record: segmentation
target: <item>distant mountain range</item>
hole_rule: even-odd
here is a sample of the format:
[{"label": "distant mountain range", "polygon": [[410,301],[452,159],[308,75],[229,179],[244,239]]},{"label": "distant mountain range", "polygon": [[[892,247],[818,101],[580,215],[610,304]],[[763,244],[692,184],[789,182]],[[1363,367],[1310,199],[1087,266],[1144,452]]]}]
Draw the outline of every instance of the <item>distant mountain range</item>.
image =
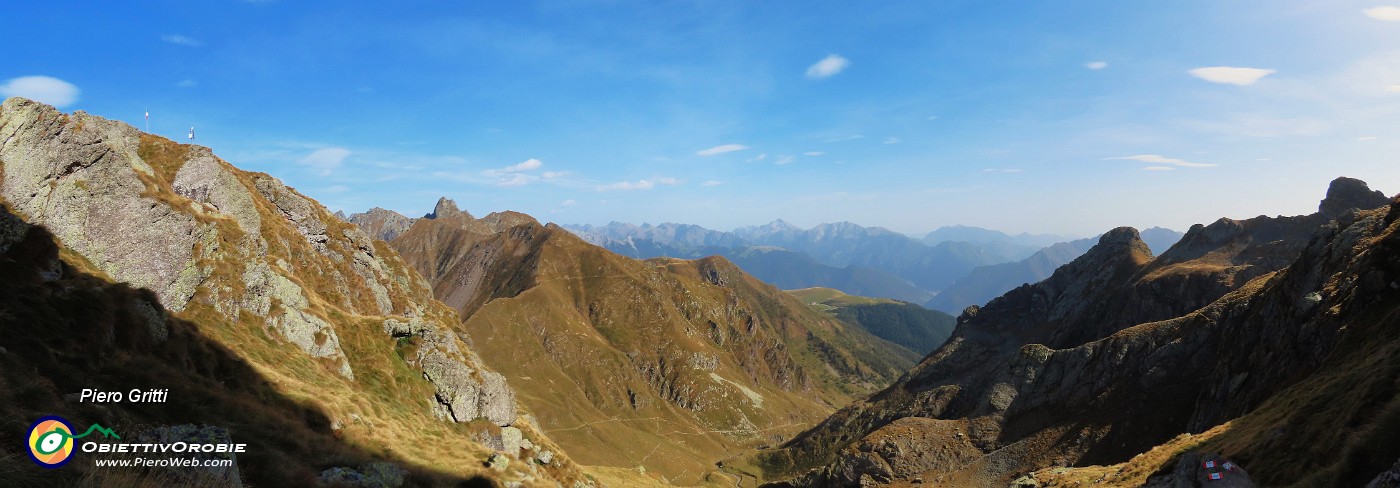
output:
[{"label": "distant mountain range", "polygon": [[[1082,255],[1098,241],[1098,236],[1053,244],[1020,261],[978,267],[927,302],[926,307],[956,315],[969,306],[982,304],[1021,285],[1037,283],[1049,277],[1056,269]],[[1163,252],[1177,242],[1183,235],[1178,232],[1158,226],[1140,231],[1141,238],[1155,254]]]},{"label": "distant mountain range", "polygon": [[[1044,280],[1058,267],[1078,257],[1096,242],[1098,237],[1074,240],[1062,235],[1024,233],[1016,235],[970,226],[947,226],[931,232],[921,241],[881,227],[865,227],[847,222],[822,224],[806,230],[779,219],[764,225],[744,227],[728,232],[708,229],[697,225],[672,223],[635,225],[615,222],[604,226],[574,225],[563,226],[594,244],[633,258],[672,257],[691,259],[714,255],[724,256],[756,277],[784,289],[828,287],[854,295],[887,298],[921,304],[953,315],[970,305],[980,304],[1020,285]],[[1142,239],[1158,253],[1177,241],[1182,233],[1154,226],[1141,232]]]}]

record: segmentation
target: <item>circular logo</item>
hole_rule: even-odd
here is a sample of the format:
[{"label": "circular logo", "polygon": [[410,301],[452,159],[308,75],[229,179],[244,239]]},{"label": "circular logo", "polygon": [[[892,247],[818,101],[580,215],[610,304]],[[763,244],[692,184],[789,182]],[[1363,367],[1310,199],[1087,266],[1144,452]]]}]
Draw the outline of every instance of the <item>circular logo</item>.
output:
[{"label": "circular logo", "polygon": [[73,430],[71,426],[65,419],[55,416],[48,416],[40,419],[31,426],[28,437],[28,446],[31,457],[39,465],[48,468],[56,468],[68,462],[74,449]]}]

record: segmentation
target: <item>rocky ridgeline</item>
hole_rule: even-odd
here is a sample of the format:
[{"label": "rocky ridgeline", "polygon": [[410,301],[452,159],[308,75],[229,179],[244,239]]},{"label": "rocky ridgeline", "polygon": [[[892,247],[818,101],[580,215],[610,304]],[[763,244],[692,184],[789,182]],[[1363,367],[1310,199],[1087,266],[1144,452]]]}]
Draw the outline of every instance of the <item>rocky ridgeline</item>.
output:
[{"label": "rocky ridgeline", "polygon": [[1395,293],[1394,246],[1381,245],[1400,238],[1385,211],[1358,211],[1389,206],[1389,201],[1357,180],[1335,180],[1317,214],[1298,217],[1264,217],[1194,226],[1178,244],[1155,259],[1131,228],[1114,229],[1089,251],[1041,283],[1019,287],[981,308],[971,307],[962,314],[953,338],[890,388],[842,410],[764,459],[779,470],[821,465],[785,485],[818,486],[884,483],[917,477],[940,485],[1005,484],[1017,475],[1046,467],[1122,462],[1184,433],[1201,432],[1244,414],[1316,369],[1334,349],[1341,333]]},{"label": "rocky ridgeline", "polygon": [[375,207],[365,212],[352,214],[342,220],[356,225],[367,234],[377,239],[388,242],[407,230],[417,219],[407,217],[391,210]]},{"label": "rocky ridgeline", "polygon": [[357,376],[341,344],[342,334],[367,332],[347,329],[366,317],[383,323],[383,330],[372,333],[420,339],[416,355],[407,359],[436,387],[436,415],[462,423],[484,417],[500,427],[516,421],[515,395],[501,375],[488,370],[452,329],[458,320],[451,310],[434,301],[428,284],[392,251],[357,228],[332,216],[325,208],[266,174],[242,172],[214,156],[207,148],[176,143],[140,132],[127,124],[77,112],[69,115],[30,100],[11,98],[0,109],[0,195],[24,220],[48,228],[62,243],[112,279],[155,291],[164,307],[195,320],[210,319],[248,327],[265,327],[310,356],[322,359],[349,382]]}]

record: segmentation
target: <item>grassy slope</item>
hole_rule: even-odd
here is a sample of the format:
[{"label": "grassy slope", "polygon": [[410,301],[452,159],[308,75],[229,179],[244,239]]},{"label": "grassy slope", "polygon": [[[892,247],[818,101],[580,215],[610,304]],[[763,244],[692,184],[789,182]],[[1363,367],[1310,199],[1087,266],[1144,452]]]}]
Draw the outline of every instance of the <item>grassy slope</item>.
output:
[{"label": "grassy slope", "polygon": [[942,344],[951,334],[956,324],[956,319],[948,314],[924,308],[918,305],[894,300],[849,295],[835,289],[817,287],[787,291],[812,308],[848,323],[864,329],[874,335],[899,345],[898,353],[915,362]]},{"label": "grassy slope", "polygon": [[[651,479],[693,484],[724,476],[714,472],[714,462],[745,447],[773,443],[807,427],[855,396],[885,385],[912,363],[886,353],[896,347],[855,328],[812,312],[787,295],[748,276],[721,258],[687,261],[668,259],[632,260],[586,243],[562,230],[531,224],[508,231],[515,241],[500,251],[526,263],[521,266],[490,265],[491,272],[510,276],[487,277],[501,296],[453,302],[471,311],[463,325],[487,363],[505,373],[545,430],[583,464],[636,469],[640,465]],[[407,253],[431,253],[446,248],[457,255],[502,235],[462,237],[422,221],[394,243]],[[415,259],[416,266],[434,268],[438,295],[454,295],[451,275],[438,275],[459,258],[445,255],[433,265]],[[454,226],[481,231],[476,222],[453,222]]]}]

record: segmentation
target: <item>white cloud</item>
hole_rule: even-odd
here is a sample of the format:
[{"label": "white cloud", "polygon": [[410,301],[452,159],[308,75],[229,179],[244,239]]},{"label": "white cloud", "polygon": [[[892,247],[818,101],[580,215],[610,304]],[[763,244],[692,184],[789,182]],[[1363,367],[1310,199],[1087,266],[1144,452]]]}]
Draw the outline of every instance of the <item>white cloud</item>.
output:
[{"label": "white cloud", "polygon": [[198,82],[192,79],[184,79],[176,84],[177,87],[182,88],[189,88],[197,86]]},{"label": "white cloud", "polygon": [[543,166],[542,161],[532,158],[520,163],[502,168],[501,171],[506,172],[516,172],[537,169]]},{"label": "white cloud", "polygon": [[1231,67],[1220,66],[1218,67],[1208,67],[1196,68],[1189,71],[1191,75],[1209,82],[1242,86],[1252,85],[1261,79],[1276,72],[1276,70],[1255,68]]},{"label": "white cloud", "polygon": [[561,202],[561,206],[568,207],[574,206],[577,204],[576,200],[572,199],[568,199]]},{"label": "white cloud", "polygon": [[780,155],[775,159],[774,164],[779,165],[783,165],[791,163],[795,161],[795,159],[793,156],[785,155]]},{"label": "white cloud", "polygon": [[571,173],[560,171],[547,171],[542,173],[542,178],[547,180],[560,178],[566,176]]},{"label": "white cloud", "polygon": [[25,76],[8,80],[4,85],[0,85],[0,99],[12,97],[22,97],[61,108],[76,102],[80,91],[77,87],[65,81],[56,78],[45,76]]},{"label": "white cloud", "polygon": [[1180,167],[1202,168],[1209,167],[1214,167],[1218,164],[1192,162],[1179,159],[1169,158],[1159,155],[1135,155],[1131,156],[1104,158],[1106,160],[1129,160],[1158,165],[1170,165]]},{"label": "white cloud", "polygon": [[1373,141],[1378,139],[1378,137],[1374,136],[1362,136],[1360,137],[1356,137],[1355,140],[1358,141]]},{"label": "white cloud", "polygon": [[887,137],[883,142],[882,140],[882,144],[897,144],[901,142],[901,139],[894,137]]},{"label": "white cloud", "polygon": [[[481,172],[482,176],[496,179],[493,184],[497,186],[506,187],[522,186],[540,178],[537,176],[524,173],[543,167],[543,162],[537,159],[531,158],[516,164],[496,169],[489,169]],[[552,179],[563,175],[563,172],[546,172],[543,176],[547,179]]]},{"label": "white cloud", "polygon": [[1173,171],[1175,168],[1168,166],[1147,166],[1142,168],[1143,170],[1152,171]]},{"label": "white cloud", "polygon": [[809,152],[804,152],[803,155],[811,157],[814,157],[821,156],[825,154],[825,152],[819,151],[807,151]]},{"label": "white cloud", "polygon": [[747,159],[746,162],[753,162],[762,161],[767,158],[768,155],[766,153],[762,153],[755,157]]},{"label": "white cloud", "polygon": [[723,182],[716,180],[708,180],[701,183],[700,186],[705,187],[709,187],[718,186],[723,184]]},{"label": "white cloud", "polygon": [[861,139],[866,136],[859,134],[854,134],[852,135],[827,139],[823,142],[829,143],[840,142]]},{"label": "white cloud", "polygon": [[330,175],[334,170],[340,166],[343,162],[352,152],[347,149],[336,147],[317,149],[316,151],[298,161],[298,163],[309,166],[318,171],[320,175],[325,176]]},{"label": "white cloud", "polygon": [[1374,19],[1389,22],[1400,22],[1400,7],[1392,6],[1379,6],[1362,10],[1363,14]]},{"label": "white cloud", "polygon": [[528,175],[516,173],[504,177],[495,183],[497,186],[506,187],[522,186],[527,184],[532,178]]},{"label": "white cloud", "polygon": [[202,42],[184,35],[174,34],[167,34],[160,36],[163,41],[168,43],[192,47],[197,47],[203,44]]},{"label": "white cloud", "polygon": [[1400,85],[1389,85],[1385,87],[1385,91],[1392,93],[1400,93]]},{"label": "white cloud", "polygon": [[806,72],[806,77],[818,79],[830,77],[841,72],[850,64],[849,60],[837,54],[830,54],[821,60],[815,63],[808,68]]},{"label": "white cloud", "polygon": [[655,188],[658,185],[675,185],[680,182],[674,178],[664,177],[639,180],[634,182],[630,181],[626,181],[614,183],[597,187],[597,191],[626,190],[647,190]]},{"label": "white cloud", "polygon": [[986,168],[982,171],[989,173],[1022,173],[1024,170],[1017,168]]},{"label": "white cloud", "polygon": [[1085,64],[1085,67],[1091,70],[1100,70],[1104,69],[1108,67],[1108,63],[1103,61],[1094,61]]},{"label": "white cloud", "polygon": [[710,156],[748,149],[748,146],[737,144],[725,144],[698,151],[696,154],[700,156]]}]

